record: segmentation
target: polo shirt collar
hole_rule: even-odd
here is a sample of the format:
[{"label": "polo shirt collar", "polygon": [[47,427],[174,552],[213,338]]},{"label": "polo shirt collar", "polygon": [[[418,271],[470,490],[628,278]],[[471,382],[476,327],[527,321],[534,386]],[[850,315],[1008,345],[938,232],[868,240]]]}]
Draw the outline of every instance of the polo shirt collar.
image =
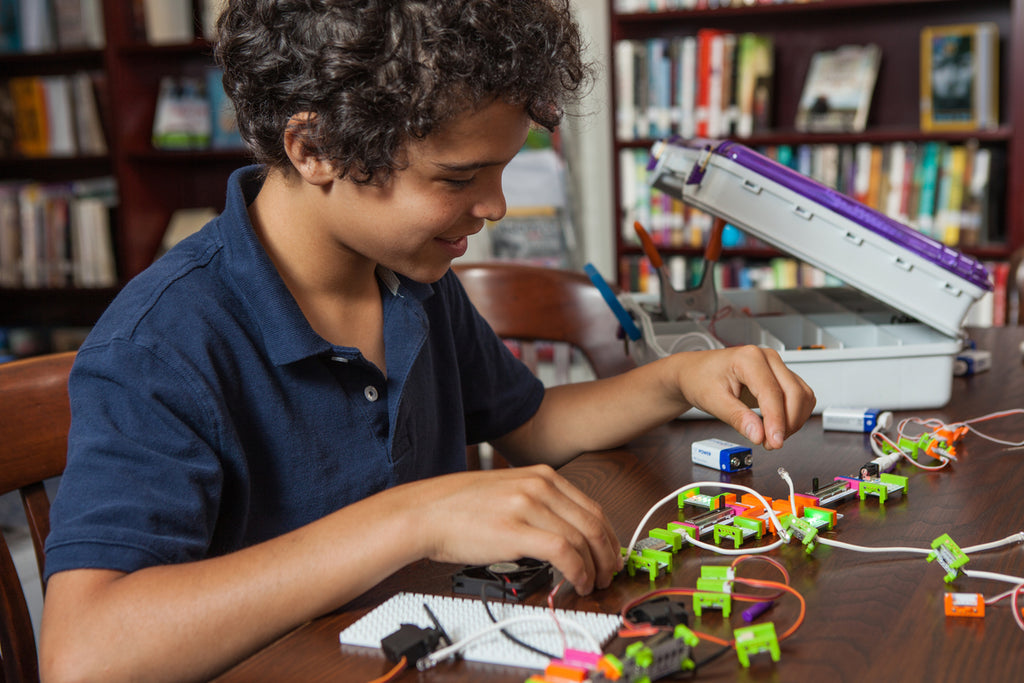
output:
[{"label": "polo shirt collar", "polygon": [[[218,223],[220,235],[227,257],[227,270],[239,295],[258,324],[271,362],[279,366],[321,355],[334,353],[334,347],[313,330],[260,243],[249,219],[247,207],[256,198],[264,179],[264,168],[254,165],[235,170],[229,178],[225,209]],[[376,274],[387,290],[394,297],[410,296],[419,302],[432,295],[434,287],[410,280],[379,265]]]}]

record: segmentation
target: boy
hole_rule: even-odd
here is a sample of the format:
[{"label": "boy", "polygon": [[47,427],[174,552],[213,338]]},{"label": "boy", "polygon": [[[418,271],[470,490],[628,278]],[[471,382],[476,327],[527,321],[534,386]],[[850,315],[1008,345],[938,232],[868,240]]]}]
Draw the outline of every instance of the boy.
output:
[{"label": "boy", "polygon": [[[127,285],[79,352],[70,383],[73,417],[67,469],[54,505],[46,571],[49,580],[40,647],[45,679],[201,679],[215,674],[303,622],[343,605],[389,574],[418,559],[477,564],[529,556],[551,561],[582,594],[607,586],[621,564],[618,540],[600,508],[552,470],[580,452],[613,447],[695,405],[725,419],[754,442],[774,449],[807,418],[814,404],[812,392],[771,353],[754,347],[676,356],[610,380],[547,390],[510,356],[476,312],[448,268],[473,234],[505,213],[500,176],[535,122],[552,128],[587,76],[566,0],[232,0],[220,20],[217,52],[245,139],[262,165],[233,174],[224,213]],[[464,473],[465,444],[492,440],[520,469]],[[759,400],[763,421],[737,398],[744,386]]]}]

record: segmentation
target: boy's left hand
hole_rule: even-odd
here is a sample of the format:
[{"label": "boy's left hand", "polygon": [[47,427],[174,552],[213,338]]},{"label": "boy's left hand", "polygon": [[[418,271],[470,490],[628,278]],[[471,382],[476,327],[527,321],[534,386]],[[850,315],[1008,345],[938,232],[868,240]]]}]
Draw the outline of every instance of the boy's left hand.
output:
[{"label": "boy's left hand", "polygon": [[[816,403],[814,393],[804,380],[790,370],[775,350],[750,345],[716,350],[676,354],[678,387],[689,404],[726,422],[752,442],[769,450],[782,447],[784,439],[799,429],[812,413]],[[761,415],[757,415],[752,408],[759,408]]]}]

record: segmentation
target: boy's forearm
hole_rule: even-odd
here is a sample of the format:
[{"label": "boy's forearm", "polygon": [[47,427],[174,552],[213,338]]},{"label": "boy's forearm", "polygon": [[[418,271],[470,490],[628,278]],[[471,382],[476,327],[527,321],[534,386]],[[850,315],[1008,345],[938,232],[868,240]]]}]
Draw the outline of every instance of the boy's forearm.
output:
[{"label": "boy's forearm", "polygon": [[[617,376],[588,383],[549,388],[538,412],[525,425],[495,442],[500,451],[514,463],[543,462],[557,467],[581,452],[616,447],[695,406],[727,423],[751,442],[769,449],[782,448],[784,439],[801,427],[815,406],[814,393],[804,381],[787,368],[776,351],[753,346],[677,353]],[[751,409],[760,408],[761,416]]]},{"label": "boy's forearm", "polygon": [[129,574],[100,570],[74,570],[53,575],[49,583],[40,639],[41,670],[44,680],[134,680],[142,672],[147,680],[201,680],[210,678],[298,625],[348,602],[423,553],[411,539],[412,521],[400,519],[408,512],[385,492],[276,539],[222,557],[179,565],[151,567]]},{"label": "boy's forearm", "polygon": [[559,466],[580,453],[618,447],[655,426],[665,423],[690,408],[678,387],[679,359],[671,357],[639,367],[626,373],[597,381],[562,385],[549,388],[538,412],[525,426],[495,442],[498,449],[513,462],[539,462]]}]

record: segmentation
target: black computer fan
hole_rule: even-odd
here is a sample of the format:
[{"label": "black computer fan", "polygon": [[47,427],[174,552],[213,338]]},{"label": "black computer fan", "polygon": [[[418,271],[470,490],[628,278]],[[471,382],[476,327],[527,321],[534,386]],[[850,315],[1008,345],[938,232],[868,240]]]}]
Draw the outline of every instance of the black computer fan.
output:
[{"label": "black computer fan", "polygon": [[515,561],[494,563],[489,565],[468,566],[453,574],[453,592],[460,594],[519,601],[551,582],[554,574],[550,563],[530,558],[523,558]]}]

